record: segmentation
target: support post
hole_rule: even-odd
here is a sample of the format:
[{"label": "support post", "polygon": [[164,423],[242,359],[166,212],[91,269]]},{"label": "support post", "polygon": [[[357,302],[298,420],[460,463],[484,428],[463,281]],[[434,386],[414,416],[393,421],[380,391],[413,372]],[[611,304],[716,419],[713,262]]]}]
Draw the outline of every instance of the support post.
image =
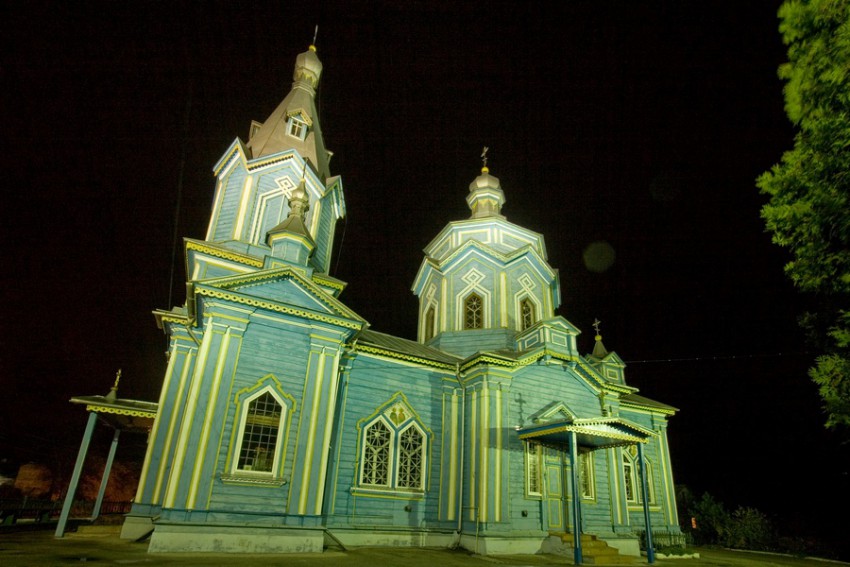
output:
[{"label": "support post", "polygon": [[652,532],[649,507],[649,497],[648,484],[646,470],[646,462],[644,452],[643,443],[637,443],[640,466],[641,485],[643,496],[643,506],[645,522],[645,536],[647,552],[647,559],[649,564],[654,564],[655,560],[655,552],[652,539]]},{"label": "support post", "polygon": [[571,430],[569,443],[571,487],[572,497],[573,532],[574,548],[574,561],[575,565],[581,565],[583,562],[583,557],[581,540],[580,501],[580,492],[578,484],[578,465],[577,436],[575,432]]},{"label": "support post", "polygon": [[93,510],[91,519],[92,521],[96,520],[99,515],[108,481],[118,444],[120,429],[115,429],[112,441],[105,466],[96,501]]},{"label": "support post", "polygon": [[81,444],[78,453],[74,469],[64,501],[62,509],[55,533],[56,538],[63,538],[67,521],[74,498],[81,474],[82,468],[85,460],[97,417],[96,412],[90,412]]}]

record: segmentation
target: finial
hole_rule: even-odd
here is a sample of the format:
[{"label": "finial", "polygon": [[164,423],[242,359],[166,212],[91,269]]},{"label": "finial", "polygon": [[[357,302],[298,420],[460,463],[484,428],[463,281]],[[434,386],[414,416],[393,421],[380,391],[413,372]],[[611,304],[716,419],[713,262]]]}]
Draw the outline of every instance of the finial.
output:
[{"label": "finial", "polygon": [[487,173],[489,172],[489,168],[487,166],[488,156],[487,158],[487,153],[489,149],[487,146],[484,146],[483,149],[481,156],[482,162],[482,173]]},{"label": "finial", "polygon": [[121,377],[122,371],[123,370],[119,369],[116,374],[115,381],[109,392],[106,396],[106,400],[110,402],[114,402],[117,398],[117,391],[119,382]]},{"label": "finial", "polygon": [[315,27],[313,39],[309,47],[309,50],[315,52],[316,50],[316,42],[318,31],[318,25],[315,26]]},{"label": "finial", "polygon": [[593,326],[596,332],[596,337],[595,337],[597,341],[601,340],[601,336],[600,329],[601,321],[596,318],[595,318],[594,322],[592,326]]}]

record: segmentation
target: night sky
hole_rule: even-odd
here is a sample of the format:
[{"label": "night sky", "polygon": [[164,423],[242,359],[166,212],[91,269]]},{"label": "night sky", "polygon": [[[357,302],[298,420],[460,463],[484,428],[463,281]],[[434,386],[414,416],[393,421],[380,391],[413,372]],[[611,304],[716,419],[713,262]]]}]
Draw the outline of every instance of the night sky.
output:
[{"label": "night sky", "polygon": [[[545,235],[550,264],[561,272],[562,315],[583,330],[578,342],[585,353],[593,348],[593,318],[601,319],[604,344],[628,362],[626,380],[647,396],[680,408],[669,429],[675,481],[722,498],[731,506],[754,506],[803,526],[837,497],[850,493],[847,447],[825,431],[817,392],[805,374],[815,355],[808,352],[795,319],[806,306],[782,273],[789,256],[765,234],[755,179],[792,146],[793,130],[785,115],[777,67],[787,58],[778,31],[777,2],[729,2],[562,2],[551,8],[496,2],[466,5],[420,1],[363,3],[359,10],[327,3],[269,3],[253,9],[230,2],[13,3],[1,20],[4,187],[2,329],[0,348],[0,458],[11,462],[72,460],[84,428],[85,411],[66,402],[73,395],[106,394],[118,368],[123,368],[120,396],[156,401],[164,371],[166,340],[149,313],[185,301],[182,247],[171,261],[176,209],[178,237],[204,238],[215,185],[211,168],[236,136],[246,140],[251,120],[264,121],[289,90],[295,56],[306,49],[318,22],[318,53],[325,67],[317,100],[326,144],[334,153],[330,170],[343,178],[348,215],[339,225],[332,275],[350,283],[341,298],[379,331],[415,339],[417,303],[410,289],[427,244],[447,222],[470,216],[464,199],[481,166],[481,148],[488,145],[490,173],[500,178],[507,200],[503,212],[509,220]],[[614,264],[602,273],[587,269],[582,254],[590,243],[605,241],[617,252]],[[127,440],[129,452],[144,439]]]}]

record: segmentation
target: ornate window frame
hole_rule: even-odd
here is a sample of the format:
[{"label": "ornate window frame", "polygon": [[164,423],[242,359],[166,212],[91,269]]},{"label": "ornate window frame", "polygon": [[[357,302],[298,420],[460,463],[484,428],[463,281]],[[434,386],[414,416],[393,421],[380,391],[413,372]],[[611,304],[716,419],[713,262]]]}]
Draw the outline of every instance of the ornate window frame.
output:
[{"label": "ornate window frame", "polygon": [[[485,303],[483,297],[474,291],[472,291],[463,298],[463,311],[462,316],[463,330],[476,330],[484,328]],[[469,319],[472,315],[472,321]]]},{"label": "ornate window frame", "polygon": [[[272,375],[268,375],[251,387],[238,391],[234,399],[235,405],[234,422],[229,456],[225,468],[226,473],[222,476],[222,480],[237,482],[241,480],[251,483],[261,483],[270,482],[282,484],[286,452],[292,416],[295,410],[295,400],[284,392],[278,380]],[[251,412],[260,399],[268,395],[280,409],[280,413],[272,423],[267,415],[252,416],[254,420],[262,427],[265,420],[267,427],[273,424],[276,430],[272,455],[266,459],[270,464],[269,470],[254,470],[253,463],[246,467],[243,458],[243,447],[247,441],[246,434],[252,419]]]},{"label": "ornate window frame", "polygon": [[[351,491],[358,494],[374,495],[397,493],[408,495],[424,495],[427,489],[431,432],[422,423],[420,418],[407,402],[403,394],[399,393],[381,406],[371,416],[358,421],[358,448],[359,460],[355,485]],[[385,430],[386,445],[379,456],[372,443],[377,437],[369,433],[379,427]],[[384,470],[376,470],[379,465]]]},{"label": "ornate window frame", "polygon": [[288,116],[287,123],[287,134],[302,141],[306,138],[308,128],[308,124],[298,116]]}]

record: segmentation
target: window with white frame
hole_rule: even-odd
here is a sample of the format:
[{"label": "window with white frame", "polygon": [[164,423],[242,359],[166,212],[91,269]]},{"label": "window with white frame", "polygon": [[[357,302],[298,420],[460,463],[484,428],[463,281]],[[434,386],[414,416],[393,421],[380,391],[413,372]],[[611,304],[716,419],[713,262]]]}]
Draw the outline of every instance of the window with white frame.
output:
[{"label": "window with white frame", "polygon": [[591,451],[579,453],[579,485],[582,498],[591,500],[595,498],[595,481],[593,457],[593,453]]},{"label": "window with white frame", "polygon": [[241,412],[234,472],[259,473],[266,475],[275,475],[277,471],[281,448],[286,407],[279,399],[275,397],[270,389],[266,389],[251,397],[247,398],[243,403]]},{"label": "window with white frame", "polygon": [[[425,482],[427,437],[422,429],[412,419],[387,418],[381,415],[363,430],[362,445],[362,460],[360,468],[360,487],[377,487],[419,491],[424,490]],[[393,410],[392,416],[406,416],[401,410]]]},{"label": "window with white frame", "polygon": [[305,140],[307,129],[307,124],[303,121],[293,116],[289,118],[288,131],[287,129],[288,134],[301,140]]},{"label": "window with white frame", "polygon": [[528,496],[541,496],[542,492],[542,469],[543,447],[538,441],[528,441],[525,446],[526,452],[526,487]]}]

